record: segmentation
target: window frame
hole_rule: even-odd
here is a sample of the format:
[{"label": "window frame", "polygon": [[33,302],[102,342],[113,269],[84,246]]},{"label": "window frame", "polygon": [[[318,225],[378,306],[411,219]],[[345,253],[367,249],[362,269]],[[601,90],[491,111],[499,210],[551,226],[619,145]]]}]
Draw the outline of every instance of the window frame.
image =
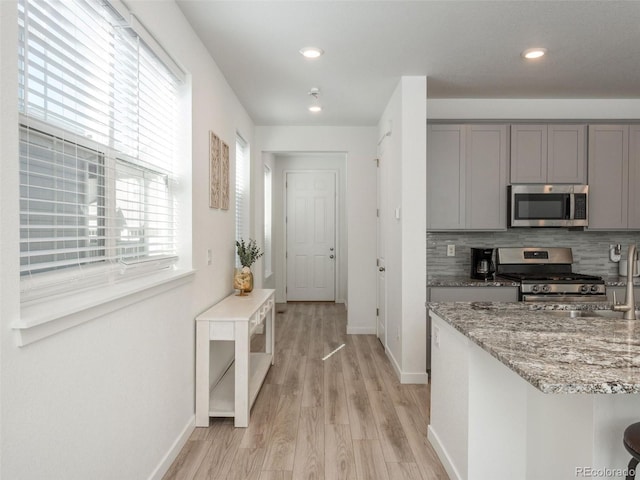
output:
[{"label": "window frame", "polygon": [[[235,241],[243,240],[248,241],[251,235],[250,222],[251,175],[250,160],[250,150],[249,143],[238,133],[236,133],[235,146],[236,150],[235,155]],[[238,269],[242,266],[236,254],[235,265]]]},{"label": "window frame", "polygon": [[[27,265],[33,257],[45,258],[41,265],[30,269],[21,267],[21,302],[28,302],[73,291],[81,285],[83,289],[102,284],[107,285],[132,275],[151,274],[155,270],[171,267],[177,260],[177,234],[175,226],[175,216],[179,214],[175,204],[175,195],[171,187],[175,180],[175,168],[171,167],[172,171],[165,171],[161,165],[168,160],[164,156],[151,161],[160,165],[150,165],[147,150],[156,152],[154,144],[132,143],[136,157],[129,157],[125,152],[130,145],[121,143],[123,132],[128,132],[112,124],[103,133],[107,136],[97,142],[79,133],[73,133],[67,130],[67,113],[62,113],[58,120],[55,106],[51,118],[48,108],[50,86],[47,79],[49,68],[55,69],[59,63],[67,60],[54,60],[50,68],[47,51],[40,53],[41,38],[31,45],[31,15],[38,15],[40,11],[48,11],[50,3],[25,0],[20,5],[24,10],[24,25],[21,20],[19,48],[19,92],[18,101],[20,106],[19,121],[20,128],[32,129],[42,135],[51,139],[52,145],[61,142],[61,153],[68,146],[96,151],[102,157],[104,173],[101,179],[104,196],[103,203],[98,207],[105,210],[104,254],[97,257],[93,265],[85,265],[80,247],[68,249],[70,255],[76,255],[76,263],[54,265],[54,260],[68,256],[57,249],[62,242],[55,240],[59,235],[55,195],[50,212],[41,209],[41,216],[50,218],[51,230],[48,253],[47,242],[32,241],[27,233],[21,244],[26,252],[20,256],[27,259]],[[101,40],[103,47],[119,51],[124,44],[133,49],[135,63],[121,70],[104,64],[103,68],[112,75],[120,75],[119,71],[134,73],[138,72],[138,79],[134,102],[135,125],[126,123],[136,129],[131,131],[142,141],[141,130],[155,124],[156,116],[141,115],[141,105],[149,95],[160,95],[166,84],[156,87],[148,81],[140,84],[140,74],[149,77],[150,70],[161,68],[171,83],[177,103],[180,80],[184,80],[184,74],[176,71],[176,65],[118,0],[105,3],[88,2],[70,6],[71,10],[91,13],[98,23],[93,23],[84,30],[84,35],[92,35],[96,26],[110,24],[113,32],[110,47]],[[117,178],[126,162],[127,167],[143,178],[148,174],[165,177],[166,191],[159,194],[161,204],[150,198],[149,191],[145,184],[137,210],[146,217],[153,207],[166,218],[164,234],[169,238],[166,251],[154,256],[148,247],[155,237],[146,233],[153,229],[147,228],[138,247],[142,247],[137,260],[133,261],[120,253],[125,251],[118,240],[116,223],[118,204],[122,204],[122,191],[117,188]],[[61,58],[70,60],[87,58],[84,48],[72,43],[60,50]],[[61,180],[55,170],[57,150],[52,148],[51,160],[44,159],[43,166],[50,165],[50,176],[44,176],[42,182],[56,182]],[[42,85],[42,110],[36,102],[34,111],[29,99],[30,89],[34,85]],[[70,91],[92,92],[93,86],[72,76],[73,87]],[[43,55],[42,66],[35,69],[44,72],[32,78],[28,69],[39,55]],[[92,119],[88,117],[73,126],[81,131],[92,132]],[[118,85],[104,81],[102,95],[108,95]],[[173,129],[177,134],[178,106],[173,105]],[[64,103],[68,97],[60,90],[52,104]],[[29,230],[31,214],[25,209],[27,223],[21,223],[21,232]],[[99,111],[115,120],[119,114],[111,105],[109,111]],[[73,199],[78,210],[83,210],[78,198],[84,193],[75,190]],[[46,35],[54,35],[63,27],[54,23]],[[122,35],[120,27],[129,28],[134,32],[133,36]],[[169,162],[175,162],[175,146],[169,150]],[[84,224],[89,225],[90,209],[88,204]],[[32,197],[26,194],[20,200],[28,205]],[[26,179],[31,180],[29,172],[19,169]],[[47,25],[46,20],[34,20],[36,25]],[[27,154],[25,162],[29,166],[32,162]],[[40,227],[41,234],[47,238],[46,230]],[[128,24],[123,20],[129,17],[133,20]],[[76,223],[83,224],[80,214]],[[52,47],[53,54],[58,53],[57,47]],[[47,255],[51,258],[48,267],[46,259]],[[40,243],[41,249],[31,247]],[[53,87],[50,91],[55,92],[58,87]],[[112,19],[103,24],[107,17]],[[76,109],[68,111],[73,115]],[[32,187],[26,186],[27,192]]]},{"label": "window frame", "polygon": [[263,221],[264,229],[264,278],[267,279],[273,274],[273,262],[272,253],[273,231],[272,218],[273,212],[273,173],[271,167],[265,164],[264,167],[264,208],[263,213],[264,217]]},{"label": "window frame", "polygon": [[[90,275],[78,283],[78,288],[39,297],[20,298],[19,313],[11,324],[16,343],[20,348],[126,307],[184,286],[193,281],[195,272],[191,264],[191,233],[177,229],[175,243],[176,253],[185,253],[178,262],[164,263],[156,259],[150,262],[140,262],[132,266],[115,266],[113,275],[108,275],[106,283],[103,271],[100,276],[101,280],[94,284]],[[128,27],[135,32],[154,56],[170,70],[179,81],[175,88],[176,100],[173,129],[175,145],[172,162],[173,179],[170,183],[173,188],[172,199],[179,203],[173,205],[173,214],[178,219],[191,217],[191,207],[190,188],[175,188],[185,182],[191,183],[190,166],[182,161],[188,157],[181,154],[191,150],[186,147],[191,137],[189,122],[182,122],[188,118],[188,103],[191,98],[191,82],[189,78],[119,0],[107,0],[107,6],[131,21]],[[26,123],[31,126],[39,125],[40,120],[17,112],[16,134],[20,125]],[[71,138],[69,133],[60,126],[45,124],[45,133]],[[86,137],[81,137],[81,143],[101,151],[108,147]],[[126,156],[110,153],[112,157],[126,160]],[[18,108],[26,99],[17,97]],[[17,185],[14,191],[17,199],[20,193]],[[18,226],[18,208],[16,207],[15,218]],[[16,145],[16,164],[20,148]],[[20,169],[17,164],[14,170],[17,176]],[[16,247],[19,242],[19,236],[16,232]],[[20,49],[21,40],[15,41]],[[13,270],[18,276],[19,267]],[[21,33],[18,26],[16,32]],[[19,142],[19,134],[15,138]]]}]

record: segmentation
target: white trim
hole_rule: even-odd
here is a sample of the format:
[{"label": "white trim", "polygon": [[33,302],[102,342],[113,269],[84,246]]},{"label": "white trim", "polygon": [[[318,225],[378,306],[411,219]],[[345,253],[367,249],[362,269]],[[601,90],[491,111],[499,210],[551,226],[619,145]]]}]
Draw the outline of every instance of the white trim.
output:
[{"label": "white trim", "polygon": [[425,372],[402,372],[400,379],[400,383],[405,384],[429,384],[429,375]]},{"label": "white trim", "polygon": [[183,447],[185,446],[189,438],[195,429],[195,415],[192,415],[181,432],[165,455],[149,477],[148,480],[161,480],[168,471],[174,461],[178,456]]},{"label": "white trim", "polygon": [[195,273],[195,270],[177,271],[169,270],[156,274],[129,280],[105,287],[104,286],[78,293],[51,298],[41,301],[30,302],[22,305],[20,319],[13,322],[11,326],[16,333],[16,339],[17,345],[22,347],[128,306],[168,291],[191,281]]},{"label": "white trim", "polygon": [[[401,384],[429,384],[429,377],[427,372],[403,372],[393,354],[389,348],[385,348],[385,352],[390,361],[395,373]],[[376,328],[373,328],[373,334],[376,335]]]},{"label": "white trim", "polygon": [[390,349],[385,346],[385,352],[391,364],[398,379],[401,379],[402,375],[402,371],[399,365]]},{"label": "white trim", "polygon": [[355,327],[347,325],[347,334],[364,335],[375,335],[376,332],[375,327]]},{"label": "white trim", "polygon": [[432,425],[430,424],[428,428],[427,438],[430,443],[448,475],[451,480],[462,480],[462,478],[459,474],[446,451]]}]

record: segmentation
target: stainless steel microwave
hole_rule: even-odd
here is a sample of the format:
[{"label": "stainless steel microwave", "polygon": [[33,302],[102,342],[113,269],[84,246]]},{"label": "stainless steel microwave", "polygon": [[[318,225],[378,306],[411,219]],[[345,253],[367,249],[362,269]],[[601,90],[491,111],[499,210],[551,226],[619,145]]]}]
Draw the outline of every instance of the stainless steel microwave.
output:
[{"label": "stainless steel microwave", "polygon": [[536,185],[509,185],[509,227],[584,227],[588,225],[588,185]]}]

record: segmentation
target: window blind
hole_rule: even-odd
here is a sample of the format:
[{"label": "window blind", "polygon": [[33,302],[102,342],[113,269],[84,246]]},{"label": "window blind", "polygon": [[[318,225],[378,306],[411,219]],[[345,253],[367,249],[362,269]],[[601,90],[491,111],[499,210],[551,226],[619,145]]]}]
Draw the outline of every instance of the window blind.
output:
[{"label": "window blind", "polygon": [[272,275],[272,171],[266,164],[264,167],[264,263],[265,277]]},{"label": "window blind", "polygon": [[142,40],[119,13],[102,0],[19,0],[19,107],[21,115],[20,136],[20,253],[23,294],[53,288],[78,288],[68,281],[74,279],[86,284],[89,277],[104,280],[105,274],[147,271],[165,267],[176,259],[176,229],[173,167],[179,81]]},{"label": "window blind", "polygon": [[[236,217],[236,240],[243,238],[247,240],[249,233],[248,204],[249,200],[249,170],[247,150],[247,144],[239,134],[236,138],[236,155],[235,159],[236,167],[235,189],[236,193],[235,201]],[[239,260],[237,260],[238,264],[239,267]]]}]

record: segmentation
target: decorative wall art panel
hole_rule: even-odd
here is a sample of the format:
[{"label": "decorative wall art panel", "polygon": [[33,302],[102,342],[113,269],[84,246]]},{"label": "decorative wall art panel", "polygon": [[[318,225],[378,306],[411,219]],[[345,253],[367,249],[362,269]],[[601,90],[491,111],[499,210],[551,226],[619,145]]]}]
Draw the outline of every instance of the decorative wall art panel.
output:
[{"label": "decorative wall art panel", "polygon": [[224,142],[222,142],[221,155],[222,158],[221,163],[221,179],[220,177],[221,203],[220,208],[225,210],[229,209],[230,192],[229,179],[229,146]]},{"label": "decorative wall art panel", "polygon": [[209,208],[220,208],[221,204],[221,158],[220,139],[216,134],[211,131],[209,133],[210,177]]}]

